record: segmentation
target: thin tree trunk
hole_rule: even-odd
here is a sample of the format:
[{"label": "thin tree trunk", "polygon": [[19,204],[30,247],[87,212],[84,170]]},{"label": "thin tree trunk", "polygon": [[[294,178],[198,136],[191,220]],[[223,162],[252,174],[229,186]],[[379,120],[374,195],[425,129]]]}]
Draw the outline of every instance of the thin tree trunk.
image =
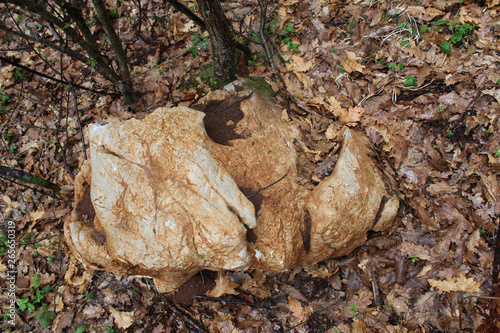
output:
[{"label": "thin tree trunk", "polygon": [[215,81],[212,88],[216,88],[224,85],[236,79],[237,72],[235,54],[235,45],[232,32],[225,16],[222,10],[219,0],[197,0],[197,2],[211,40],[212,50],[212,56],[213,72]]},{"label": "thin tree trunk", "polygon": [[132,105],[135,101],[129,70],[127,57],[120,40],[114,28],[105,6],[102,0],[92,0],[97,16],[102,25],[107,37],[108,37],[117,59],[121,80],[119,83],[119,87],[125,94],[125,102]]},{"label": "thin tree trunk", "polygon": [[96,52],[100,52],[99,46],[98,46],[94,36],[90,30],[85,20],[81,14],[81,8],[80,10],[74,7],[65,0],[54,0],[62,9],[66,11],[69,17],[74,20],[85,40],[94,48]]},{"label": "thin tree trunk", "polygon": [[5,0],[5,2],[14,4],[24,9],[25,8],[38,15],[47,22],[51,22],[67,33],[74,42],[81,46],[84,51],[90,56],[90,58],[96,62],[95,68],[99,73],[112,82],[117,82],[120,80],[120,76],[110,67],[104,63],[102,56],[98,50],[97,50],[85,40],[70,26],[66,25],[66,23],[46,10],[43,6],[34,1],[24,0]]},{"label": "thin tree trunk", "polygon": [[84,63],[87,63],[92,60],[86,56],[71,49],[67,47],[63,47],[48,41],[40,37],[31,36],[26,34],[19,31],[14,30],[0,23],[0,29],[10,34],[24,38],[31,41],[36,42],[53,49],[60,52],[68,55],[75,60],[78,60]]}]

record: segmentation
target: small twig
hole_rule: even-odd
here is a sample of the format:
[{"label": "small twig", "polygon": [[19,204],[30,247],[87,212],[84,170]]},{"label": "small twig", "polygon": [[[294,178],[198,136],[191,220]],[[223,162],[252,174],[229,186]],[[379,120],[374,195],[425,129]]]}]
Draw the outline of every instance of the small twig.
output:
[{"label": "small twig", "polygon": [[281,178],[269,185],[262,188],[251,194],[246,197],[248,199],[261,192],[262,191],[263,191],[274,185],[284,179],[288,174],[290,170],[288,170],[285,175],[281,177]]},{"label": "small twig", "polygon": [[490,296],[479,296],[469,295],[460,300],[459,305],[459,315],[458,319],[459,323],[459,327],[460,331],[463,331],[462,324],[462,313],[463,301],[469,298],[487,299],[494,300],[500,300],[500,297]]},{"label": "small twig", "polygon": [[269,48],[266,31],[265,32],[267,17],[266,19],[267,13],[268,0],[265,0],[265,4],[263,0],[258,0],[261,10],[261,18],[259,32],[260,37],[262,41],[263,45],[270,67],[275,68],[275,64],[274,62],[273,55],[270,50]]},{"label": "small twig", "polygon": [[[161,299],[163,304],[164,304],[171,310],[173,314],[186,323],[194,328],[199,332],[206,332],[208,331],[204,328],[202,323],[198,323],[193,319],[189,313],[185,313],[188,311],[183,310],[162,295],[158,293],[157,296]],[[191,331],[190,329],[190,332],[197,332],[195,331]],[[154,290],[155,290],[156,293],[156,287]]]},{"label": "small twig", "polygon": [[[26,71],[42,77],[65,85],[72,86],[76,88],[99,94],[113,96],[121,96],[124,94],[122,93],[111,93],[103,91],[99,91],[95,90],[82,86],[78,85],[62,80],[52,77],[40,72],[34,70],[30,68],[10,60],[11,59],[5,58],[0,56],[0,60],[15,66],[22,69]],[[64,52],[66,51],[61,51]]]},{"label": "small twig", "polygon": [[201,295],[195,295],[194,298],[209,300],[216,301],[226,304],[231,304],[246,305],[252,307],[270,309],[269,307],[252,303],[242,300],[236,299],[230,300],[226,300],[220,297],[212,297]]}]

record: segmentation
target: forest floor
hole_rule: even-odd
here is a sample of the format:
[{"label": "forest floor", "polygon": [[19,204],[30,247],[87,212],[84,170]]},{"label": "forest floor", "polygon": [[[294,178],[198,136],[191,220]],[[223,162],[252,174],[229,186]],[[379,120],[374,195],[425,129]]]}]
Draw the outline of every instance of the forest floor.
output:
[{"label": "forest floor", "polygon": [[[499,290],[493,289],[494,250],[500,212],[500,6],[498,0],[477,1],[459,0],[384,1],[280,0],[268,5],[268,33],[277,53],[274,68],[267,63],[260,43],[248,44],[256,56],[250,61],[240,57],[240,74],[264,77],[277,93],[276,98],[308,138],[310,152],[320,164],[327,155],[328,129],[346,125],[362,130],[369,137],[397,181],[404,205],[391,231],[376,235],[350,255],[281,274],[252,271],[240,285],[227,287],[235,294],[209,298],[204,293],[214,285],[214,273],[202,272],[174,297],[157,293],[150,278],[116,276],[105,271],[89,272],[70,254],[63,240],[62,225],[72,212],[73,178],[85,158],[80,129],[91,123],[109,123],[146,115],[160,107],[192,104],[209,90],[203,79],[210,59],[208,36],[191,21],[163,1],[142,1],[140,11],[135,0],[108,1],[130,60],[134,87],[142,94],[133,115],[117,96],[72,89],[2,62],[0,68],[1,165],[21,169],[61,185],[61,199],[55,199],[48,190],[1,180],[2,258],[7,250],[8,221],[15,221],[18,314],[12,331],[53,332],[418,332],[499,332],[500,324]],[[1,53],[34,70],[57,78],[61,70],[73,82],[97,91],[111,91],[111,84],[86,65],[2,32]],[[257,1],[224,1],[223,7],[241,41],[255,40],[261,18]],[[2,288],[7,288],[7,258],[0,263]],[[40,28],[35,21],[20,18],[19,23],[25,30]],[[8,296],[2,293],[2,314],[7,312]],[[53,38],[49,30],[43,30],[44,38]],[[92,32],[102,34],[98,24]],[[3,15],[7,6],[0,4]]]}]

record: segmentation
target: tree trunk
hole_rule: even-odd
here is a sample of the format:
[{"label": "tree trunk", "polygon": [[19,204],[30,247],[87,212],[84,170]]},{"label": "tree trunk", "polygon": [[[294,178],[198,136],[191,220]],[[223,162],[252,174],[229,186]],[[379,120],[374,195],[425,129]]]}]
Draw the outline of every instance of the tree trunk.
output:
[{"label": "tree trunk", "polygon": [[130,75],[127,57],[120,40],[115,30],[104,3],[102,0],[92,0],[96,14],[103,27],[104,31],[110,42],[114,51],[118,65],[121,79],[118,83],[119,89],[125,93],[124,100],[127,104],[131,105],[135,103],[136,99],[133,91],[132,84],[130,80]]},{"label": "tree trunk", "polygon": [[211,40],[212,50],[214,81],[212,85],[213,88],[218,88],[236,79],[236,73],[235,44],[232,32],[227,20],[223,12],[219,0],[197,0],[197,2]]}]

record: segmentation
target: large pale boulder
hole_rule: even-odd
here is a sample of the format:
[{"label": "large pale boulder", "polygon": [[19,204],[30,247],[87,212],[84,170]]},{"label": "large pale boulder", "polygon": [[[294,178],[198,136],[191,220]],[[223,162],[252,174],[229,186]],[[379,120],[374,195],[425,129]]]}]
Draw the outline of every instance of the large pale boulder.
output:
[{"label": "large pale boulder", "polygon": [[347,254],[365,241],[369,231],[382,231],[389,227],[397,215],[399,201],[391,186],[391,181],[377,168],[370,143],[364,134],[348,128],[344,129],[342,148],[332,174],[311,190],[299,184],[298,157],[302,153],[296,144],[303,139],[298,128],[281,114],[281,109],[246,87],[244,81],[238,81],[224,90],[220,90],[201,100],[196,107],[203,112],[183,107],[157,110],[143,120],[130,120],[105,126],[91,125],[89,129],[90,159],[84,163],[75,183],[75,207],[71,219],[65,222],[65,237],[72,252],[92,269],[107,269],[119,275],[144,275],[153,277],[160,290],[172,291],[201,269],[218,270],[245,270],[256,269],[283,271],[299,265],[310,265],[326,259]]}]

